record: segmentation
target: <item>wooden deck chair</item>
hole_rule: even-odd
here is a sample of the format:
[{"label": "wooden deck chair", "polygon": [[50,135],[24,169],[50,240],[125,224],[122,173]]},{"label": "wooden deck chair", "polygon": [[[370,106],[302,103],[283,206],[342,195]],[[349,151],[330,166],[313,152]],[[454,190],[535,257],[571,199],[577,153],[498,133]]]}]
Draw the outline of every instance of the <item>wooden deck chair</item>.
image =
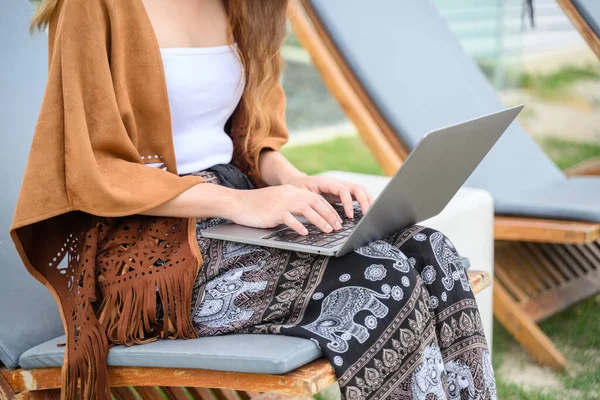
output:
[{"label": "wooden deck chair", "polygon": [[[323,79],[387,174],[393,174],[411,149],[425,132],[502,109],[503,105],[477,65],[465,54],[430,0],[408,1],[364,0],[292,0],[288,14],[294,31],[303,47],[307,50]],[[536,323],[599,291],[600,283],[600,177],[566,177],[529,137],[519,123],[514,123],[468,181],[466,185],[488,190],[494,196],[496,215],[495,230],[496,248],[494,290],[494,315],[538,363],[557,369],[566,368],[567,361]],[[580,174],[599,172],[594,165],[578,170]]]},{"label": "wooden deck chair", "polygon": [[[562,9],[599,59],[600,59],[600,2],[593,0],[556,0]],[[600,175],[600,157],[597,157],[581,163],[570,168],[566,171],[569,174],[575,175],[581,172],[588,174]]]},{"label": "wooden deck chair", "polygon": [[[7,55],[0,64],[3,88],[0,94],[0,117],[2,124],[1,162],[4,174],[0,215],[0,360],[4,365],[0,370],[0,399],[58,399],[64,348],[56,345],[64,341],[62,325],[57,306],[48,291],[27,273],[11,243],[8,233],[46,80],[46,40],[42,34],[32,39],[28,34],[28,23],[32,10],[27,1],[9,2],[3,11],[7,16],[0,25],[0,36],[12,38],[0,44],[0,54]],[[216,399],[221,400],[244,399],[276,399],[272,394],[310,396],[330,386],[336,379],[332,368],[312,341],[289,336],[257,335],[229,335],[191,340],[166,340],[128,348],[119,345],[109,352],[109,374],[114,396],[119,400],[145,399],[149,400]],[[470,282],[475,293],[490,285],[489,274],[469,271]]]}]

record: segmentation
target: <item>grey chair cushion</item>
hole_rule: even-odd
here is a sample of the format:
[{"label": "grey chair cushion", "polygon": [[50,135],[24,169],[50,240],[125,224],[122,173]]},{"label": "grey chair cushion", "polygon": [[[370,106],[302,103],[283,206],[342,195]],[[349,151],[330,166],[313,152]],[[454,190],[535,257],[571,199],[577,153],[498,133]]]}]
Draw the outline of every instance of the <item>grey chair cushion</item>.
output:
[{"label": "grey chair cushion", "polygon": [[0,146],[2,169],[2,195],[0,199],[0,361],[9,367],[16,367],[20,355],[26,350],[64,333],[56,303],[46,288],[30,276],[23,265],[9,236],[9,230],[43,94],[47,75],[47,36],[43,33],[31,38],[28,25],[33,11],[32,2],[20,0],[4,2],[0,20],[0,37],[11,39],[0,41],[2,88],[0,92]]},{"label": "grey chair cushion", "polygon": [[[110,350],[107,363],[112,366],[136,366],[205,369],[240,372],[283,374],[321,357],[322,353],[312,341],[295,337],[271,334],[234,334],[187,340],[161,340],[148,344],[129,347],[117,346]],[[42,344],[25,352],[19,360],[19,365],[25,369],[62,366],[64,347],[56,347],[57,343],[64,342],[64,337],[60,337]]]},{"label": "grey chair cushion", "polygon": [[545,218],[549,216],[553,218],[600,222],[600,179],[593,177],[574,177],[535,189],[507,193],[507,195],[500,195],[495,200],[496,211],[508,215],[525,215],[533,217]]},{"label": "grey chair cushion", "polygon": [[[424,134],[432,130],[499,110],[504,107],[490,84],[477,66],[464,52],[430,0],[406,1],[372,0],[311,0],[312,5],[343,57],[383,116],[402,141],[413,148]],[[540,196],[525,197],[522,193],[538,190],[542,193],[549,187],[567,191],[571,186],[563,174],[524,131],[517,121],[507,131],[469,179],[466,185],[488,190],[496,200],[498,213],[579,219],[582,214],[594,221],[600,221],[600,214],[583,194],[577,196],[562,192],[561,197],[571,199],[550,207],[535,202],[545,200]]]},{"label": "grey chair cushion", "polygon": [[600,1],[596,0],[572,0],[573,4],[585,20],[597,37],[600,37]]}]

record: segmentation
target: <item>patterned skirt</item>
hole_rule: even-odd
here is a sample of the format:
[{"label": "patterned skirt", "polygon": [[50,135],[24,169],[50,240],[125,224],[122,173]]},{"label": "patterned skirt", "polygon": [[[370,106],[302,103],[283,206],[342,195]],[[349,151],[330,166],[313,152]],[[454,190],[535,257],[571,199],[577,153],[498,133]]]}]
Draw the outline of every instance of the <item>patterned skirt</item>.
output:
[{"label": "patterned skirt", "polygon": [[[195,328],[201,337],[232,333],[260,333],[281,334],[309,339],[318,346],[333,365],[344,399],[496,399],[496,387],[489,354],[477,305],[460,258],[451,242],[440,232],[420,226],[414,226],[367,245],[342,257],[329,257],[204,238],[199,235],[202,229],[224,222],[219,219],[202,219],[197,222],[198,242],[205,261],[196,279],[191,313]],[[209,172],[199,173],[211,183],[219,183],[217,176]]]}]

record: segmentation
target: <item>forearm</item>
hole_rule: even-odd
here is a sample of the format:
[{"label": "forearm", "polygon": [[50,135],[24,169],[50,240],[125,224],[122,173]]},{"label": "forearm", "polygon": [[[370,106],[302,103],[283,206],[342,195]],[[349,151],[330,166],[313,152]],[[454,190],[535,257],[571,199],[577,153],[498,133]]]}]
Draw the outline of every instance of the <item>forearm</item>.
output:
[{"label": "forearm", "polygon": [[142,213],[144,215],[186,218],[209,218],[216,217],[229,218],[233,205],[237,200],[240,191],[218,185],[206,183],[202,183],[192,187],[173,199]]},{"label": "forearm", "polygon": [[[184,218],[207,218],[220,217],[230,219],[232,209],[240,200],[240,190],[232,189],[218,185],[203,183],[192,187],[173,199],[142,213],[144,215],[177,217]],[[276,186],[285,184],[292,179],[301,176],[307,176],[292,165],[279,151],[262,151],[259,161],[259,166],[264,182],[271,186]]]},{"label": "forearm", "polygon": [[[183,218],[211,218],[215,217],[230,218],[232,209],[239,201],[241,191],[217,185],[203,183],[192,187],[173,199],[142,213],[143,215],[178,217]],[[270,186],[283,185],[292,178],[307,175],[297,170],[281,153],[275,151],[263,151],[259,160],[259,167],[264,181]]]},{"label": "forearm", "polygon": [[261,173],[263,181],[270,186],[284,185],[294,178],[305,176],[307,175],[300,171],[289,162],[279,151],[266,150],[261,153],[259,160],[259,169]]}]

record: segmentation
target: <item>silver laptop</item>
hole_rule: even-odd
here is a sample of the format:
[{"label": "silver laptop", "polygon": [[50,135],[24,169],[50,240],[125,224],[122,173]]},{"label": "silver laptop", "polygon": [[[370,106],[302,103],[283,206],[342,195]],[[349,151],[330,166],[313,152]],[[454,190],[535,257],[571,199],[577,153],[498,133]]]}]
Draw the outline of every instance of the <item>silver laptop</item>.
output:
[{"label": "silver laptop", "polygon": [[341,230],[325,233],[301,217],[297,219],[306,224],[309,231],[308,235],[300,235],[290,228],[284,225],[271,229],[252,228],[229,222],[202,231],[202,236],[230,241],[330,256],[341,256],[368,243],[432,217],[441,212],[523,108],[522,105],[434,131],[424,136],[372,205],[369,211],[363,216],[356,204],[354,219],[347,218],[341,205],[334,205],[343,221]]}]

